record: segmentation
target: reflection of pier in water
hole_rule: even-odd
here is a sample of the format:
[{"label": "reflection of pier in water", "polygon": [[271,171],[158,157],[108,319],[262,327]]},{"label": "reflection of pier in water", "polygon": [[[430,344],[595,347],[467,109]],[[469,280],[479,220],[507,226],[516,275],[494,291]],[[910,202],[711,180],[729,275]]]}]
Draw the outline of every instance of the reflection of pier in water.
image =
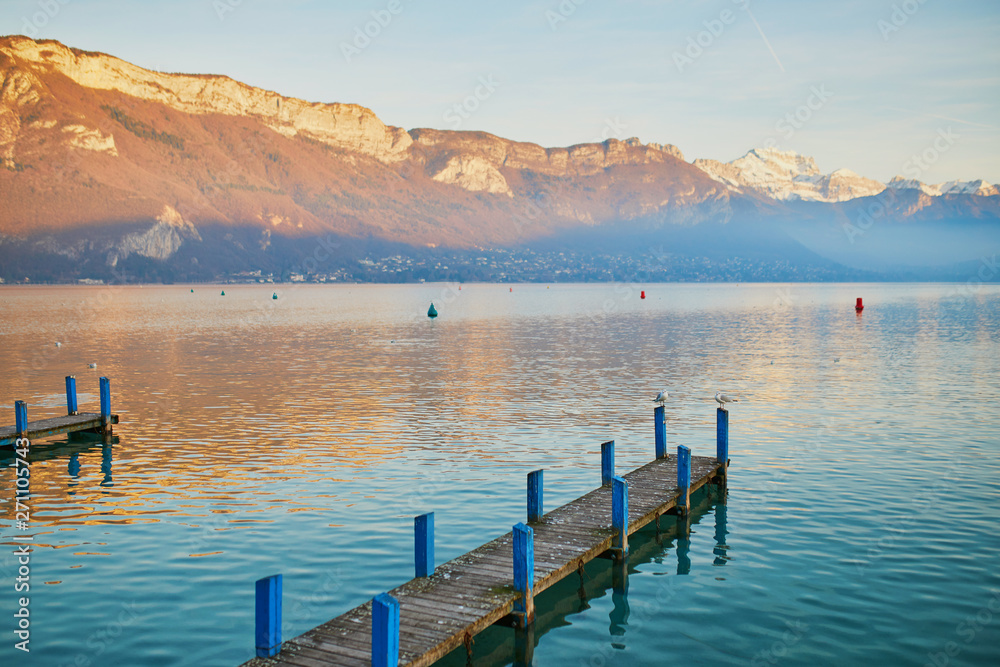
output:
[{"label": "reflection of pier in water", "polygon": [[[526,630],[515,629],[512,637],[508,628],[497,625],[478,635],[473,646],[473,664],[486,667],[513,663],[518,667],[532,664],[533,649],[543,635],[552,630],[573,624],[573,616],[585,612],[592,607],[592,602],[611,594],[613,607],[608,616],[610,633],[607,638],[594,640],[594,653],[604,656],[603,664],[613,664],[614,653],[626,648],[625,639],[630,628],[638,630],[669,612],[669,603],[676,593],[677,578],[665,575],[656,590],[654,603],[632,610],[629,601],[629,575],[637,572],[640,567],[667,557],[673,547],[676,552],[676,575],[688,575],[691,570],[689,533],[691,528],[710,518],[714,519],[714,566],[725,566],[729,559],[726,538],[728,531],[724,487],[706,486],[693,498],[690,516],[664,516],[657,527],[655,522],[630,536],[630,551],[626,561],[600,558],[589,562],[578,576],[567,577],[536,597],[536,622]],[[466,667],[469,659],[465,648],[458,648],[439,662],[440,667]]]},{"label": "reflection of pier in water", "polygon": [[[80,456],[101,449],[101,471],[104,477],[99,486],[108,487],[113,486],[112,468],[113,460],[113,446],[119,443],[119,437],[83,432],[68,434],[65,440],[46,443],[46,447],[31,450],[30,459],[32,464],[63,459],[67,459],[67,494],[76,495],[75,487],[78,485],[83,467]],[[0,450],[0,470],[15,467],[16,453],[12,450]]]}]

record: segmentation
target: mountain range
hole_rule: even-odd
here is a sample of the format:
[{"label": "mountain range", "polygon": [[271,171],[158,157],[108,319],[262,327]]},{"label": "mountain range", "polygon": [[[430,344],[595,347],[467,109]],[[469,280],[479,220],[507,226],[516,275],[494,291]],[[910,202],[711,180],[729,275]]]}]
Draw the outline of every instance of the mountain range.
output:
[{"label": "mountain range", "polygon": [[785,280],[959,279],[973,275],[981,258],[1000,247],[1000,189],[982,181],[926,184],[899,176],[885,185],[842,168],[824,176],[812,158],[776,149],[756,149],[729,163],[699,159],[689,163],[676,146],[627,138],[552,149],[477,132],[387,127],[370,109],[354,104],[308,102],[249,86],[225,76],[157,73],[104,54],[77,50],[56,42],[9,35],[0,39],[0,277],[6,281],[148,281],[252,279],[391,280],[431,279],[486,280],[686,279]]}]

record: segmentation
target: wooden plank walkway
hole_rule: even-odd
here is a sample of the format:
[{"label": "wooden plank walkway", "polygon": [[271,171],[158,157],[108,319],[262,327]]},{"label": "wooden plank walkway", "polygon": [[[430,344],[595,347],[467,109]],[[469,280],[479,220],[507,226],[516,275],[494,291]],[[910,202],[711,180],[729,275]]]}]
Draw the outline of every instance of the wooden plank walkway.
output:
[{"label": "wooden plank walkway", "polygon": [[[414,579],[388,593],[400,602],[399,665],[428,666],[488,627],[510,615],[519,596],[513,589],[513,534],[509,533],[438,567],[431,577]],[[534,546],[534,596],[612,548],[612,488],[606,485],[544,515],[539,522],[532,523]],[[245,667],[259,667],[285,665],[293,667],[364,666],[372,665],[372,601],[368,602],[283,644],[280,653],[272,658],[253,658]],[[623,476],[628,484],[628,534],[633,533],[684,502],[678,485],[677,456],[656,460]],[[691,493],[725,474],[722,463],[711,457],[691,457]]]},{"label": "wooden plank walkway", "polygon": [[[85,431],[96,431],[103,426],[103,419],[100,413],[82,413],[75,415],[68,415],[31,422],[27,424],[26,436],[34,443],[35,439],[66,433]],[[16,426],[2,426],[0,430],[0,447],[13,447],[18,437]],[[114,424],[120,423],[118,414],[111,414],[109,423]]]}]

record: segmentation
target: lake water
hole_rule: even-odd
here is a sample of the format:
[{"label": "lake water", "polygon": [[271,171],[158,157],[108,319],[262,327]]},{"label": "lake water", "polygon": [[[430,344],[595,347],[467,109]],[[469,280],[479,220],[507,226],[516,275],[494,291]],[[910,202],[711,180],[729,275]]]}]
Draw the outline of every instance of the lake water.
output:
[{"label": "lake water", "polygon": [[[742,400],[731,408],[731,472],[728,499],[699,498],[690,538],[637,536],[627,591],[613,591],[605,560],[588,566],[583,600],[576,576],[540,599],[535,665],[816,664],[1000,664],[1000,314],[1000,287],[934,285],[513,285],[277,286],[223,286],[113,287],[5,287],[0,290],[0,401],[11,424],[14,399],[28,400],[30,419],[64,413],[63,376],[78,377],[81,409],[96,411],[98,375],[111,377],[119,443],[52,441],[34,448],[31,470],[31,654],[14,650],[14,470],[10,454],[0,457],[0,665],[235,665],[253,655],[253,581],[283,572],[285,637],[296,635],[412,577],[412,516],[434,510],[439,564],[491,539],[524,518],[525,474],[544,467],[548,509],[600,485],[599,444],[616,439],[619,470],[631,470],[653,457],[652,395],[668,387],[668,439],[701,455],[714,455],[715,390],[728,389]],[[474,664],[511,664],[514,631],[496,627],[476,639]],[[433,322],[425,314],[431,300],[442,315]],[[852,306],[860,295],[868,306],[859,317]],[[445,662],[465,665],[464,650]]]}]

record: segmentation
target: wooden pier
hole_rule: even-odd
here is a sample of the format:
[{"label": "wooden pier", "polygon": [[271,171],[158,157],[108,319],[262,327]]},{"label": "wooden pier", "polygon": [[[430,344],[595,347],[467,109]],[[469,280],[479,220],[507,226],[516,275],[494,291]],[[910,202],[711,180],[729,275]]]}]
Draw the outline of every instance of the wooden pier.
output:
[{"label": "wooden pier", "polygon": [[19,438],[26,438],[30,441],[59,434],[81,432],[90,432],[108,436],[112,435],[113,425],[119,423],[119,416],[111,412],[110,381],[105,376],[99,379],[100,395],[100,413],[78,412],[76,381],[75,376],[66,376],[67,415],[31,422],[27,421],[27,404],[23,401],[15,401],[15,425],[0,427],[0,447],[13,447]]},{"label": "wooden pier", "polygon": [[614,475],[614,441],[602,444],[602,487],[547,513],[543,513],[543,471],[528,474],[528,525],[519,522],[510,532],[435,569],[433,563],[433,513],[414,518],[416,578],[289,641],[281,642],[281,574],[258,580],[256,591],[256,658],[244,664],[248,667],[287,665],[291,667],[429,665],[461,646],[470,651],[473,636],[495,623],[509,624],[530,632],[535,618],[534,597],[572,573],[582,572],[584,564],[598,557],[608,557],[623,565],[628,559],[628,536],[666,514],[689,515],[691,494],[708,483],[725,487],[728,465],[728,411],[718,409],[716,457],[692,457],[688,447],[678,446],[676,456],[667,456],[663,406],[654,413],[656,459],[624,476]]}]

